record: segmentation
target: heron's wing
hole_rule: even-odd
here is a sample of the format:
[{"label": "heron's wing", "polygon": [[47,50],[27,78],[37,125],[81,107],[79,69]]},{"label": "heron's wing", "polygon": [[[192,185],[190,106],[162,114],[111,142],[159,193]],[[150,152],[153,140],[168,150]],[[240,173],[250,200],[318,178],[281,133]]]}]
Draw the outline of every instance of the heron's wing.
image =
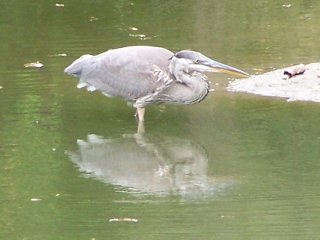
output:
[{"label": "heron's wing", "polygon": [[142,46],[132,46],[134,47],[129,47],[111,50],[96,56],[84,58],[81,68],[77,74],[72,73],[70,74],[75,75],[81,79],[77,87],[87,86],[89,91],[90,89],[94,90],[96,89],[107,95],[122,97],[129,101],[133,101],[141,97],[153,93],[163,86],[168,85],[166,78],[160,78],[155,69],[155,65],[160,69],[166,70],[168,67],[169,59],[172,57],[173,53],[163,48]]}]

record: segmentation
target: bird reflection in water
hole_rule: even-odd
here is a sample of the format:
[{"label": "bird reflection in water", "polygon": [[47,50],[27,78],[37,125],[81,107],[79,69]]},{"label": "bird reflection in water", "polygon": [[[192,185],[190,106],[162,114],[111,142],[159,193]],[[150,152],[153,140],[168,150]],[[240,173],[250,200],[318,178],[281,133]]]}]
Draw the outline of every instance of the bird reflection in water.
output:
[{"label": "bird reflection in water", "polygon": [[119,138],[113,139],[107,139],[93,134],[89,134],[86,140],[77,140],[78,150],[74,152],[67,152],[71,160],[78,166],[80,170],[93,177],[106,183],[115,185],[123,190],[133,193],[160,195],[169,195],[167,194],[195,197],[212,195],[229,187],[233,184],[232,179],[227,177],[219,177],[215,178],[207,176],[208,166],[208,158],[204,149],[193,141],[185,139],[166,137],[158,137],[153,139],[151,136],[147,138],[142,134],[126,134]]}]

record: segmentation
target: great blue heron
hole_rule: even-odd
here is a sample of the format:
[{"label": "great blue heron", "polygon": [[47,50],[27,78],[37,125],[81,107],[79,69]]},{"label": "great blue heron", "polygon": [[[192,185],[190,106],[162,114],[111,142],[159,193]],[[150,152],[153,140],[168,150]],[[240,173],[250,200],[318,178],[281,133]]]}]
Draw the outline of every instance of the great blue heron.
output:
[{"label": "great blue heron", "polygon": [[136,115],[139,121],[143,121],[145,107],[150,104],[163,103],[192,104],[202,101],[207,95],[209,91],[209,84],[207,78],[202,72],[223,72],[243,76],[247,76],[248,74],[236,68],[220,63],[209,58],[198,52],[185,50],[174,53],[164,48],[148,46],[131,46],[109,50],[96,56],[88,55],[82,55],[63,71],[80,79],[77,87],[80,88],[86,87],[88,91],[93,91],[97,90],[110,97],[120,97],[131,103],[137,108]]}]

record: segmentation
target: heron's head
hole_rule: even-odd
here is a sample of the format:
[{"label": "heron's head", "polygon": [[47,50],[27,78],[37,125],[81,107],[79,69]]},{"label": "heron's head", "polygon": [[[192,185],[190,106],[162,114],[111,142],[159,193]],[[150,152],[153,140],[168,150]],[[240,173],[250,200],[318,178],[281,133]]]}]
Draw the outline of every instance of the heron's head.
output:
[{"label": "heron's head", "polygon": [[224,64],[213,60],[198,52],[187,50],[182,50],[184,51],[177,52],[172,58],[172,63],[174,63],[174,67],[176,71],[182,70],[183,71],[187,73],[191,73],[195,71],[198,72],[220,72],[227,73],[232,75],[241,76],[249,76],[249,74],[243,71],[233,67]]}]

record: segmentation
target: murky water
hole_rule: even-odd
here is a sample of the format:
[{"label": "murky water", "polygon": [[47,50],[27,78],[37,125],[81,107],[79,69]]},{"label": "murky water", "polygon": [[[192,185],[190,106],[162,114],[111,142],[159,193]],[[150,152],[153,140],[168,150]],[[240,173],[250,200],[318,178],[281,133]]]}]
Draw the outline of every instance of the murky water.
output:
[{"label": "murky water", "polygon": [[[63,69],[76,58],[85,53],[97,54],[108,49],[128,45],[159,45],[173,50],[196,49],[215,59],[252,73],[259,72],[296,63],[319,61],[320,42],[319,37],[320,1],[293,1],[280,3],[267,1],[173,1],[169,2],[159,1],[10,1],[0,0],[0,137],[0,239],[262,239],[318,239],[320,232],[320,161],[320,104],[301,102],[289,103],[279,99],[231,93],[225,90],[228,80],[226,75],[209,75],[215,90],[203,103],[191,106],[153,106],[146,110],[145,135],[137,135],[133,109],[120,99],[108,99],[100,94],[76,90],[76,80],[63,74]],[[24,64],[38,61],[45,65],[42,69],[25,68]]]}]

